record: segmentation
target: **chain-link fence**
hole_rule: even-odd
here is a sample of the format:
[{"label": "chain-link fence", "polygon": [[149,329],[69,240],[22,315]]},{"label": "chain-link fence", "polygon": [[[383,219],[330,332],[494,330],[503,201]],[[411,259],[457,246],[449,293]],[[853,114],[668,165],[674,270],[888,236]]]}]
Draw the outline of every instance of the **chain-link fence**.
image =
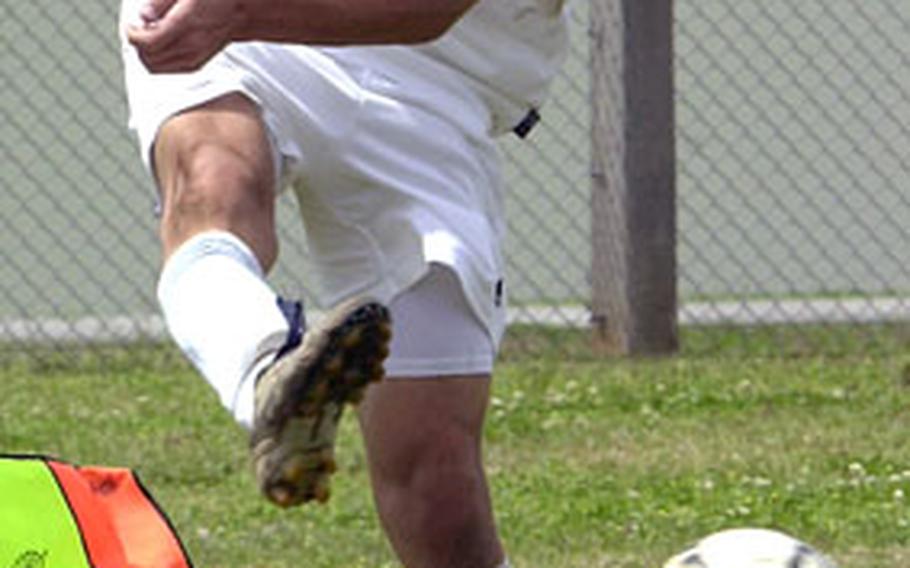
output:
[{"label": "chain-link fence", "polygon": [[888,323],[910,319],[910,28],[910,4],[893,0],[839,1],[765,1],[702,0],[678,2],[676,50],[678,102],[680,285],[685,301],[682,321],[746,324]]},{"label": "chain-link fence", "polygon": [[[679,0],[676,4],[676,50],[680,320],[683,325],[730,325],[729,336],[747,336],[746,329],[773,324],[887,323],[910,320],[910,192],[907,188],[910,142],[910,4],[889,0],[854,2],[802,1]],[[153,297],[158,264],[152,189],[125,126],[126,116],[116,29],[117,2],[33,0],[0,3],[0,341],[9,352],[77,343],[160,339],[164,332]],[[544,123],[528,141],[507,140],[503,146],[510,186],[508,258],[514,322],[582,328],[588,324],[591,265],[588,0],[574,4],[572,54],[544,114]],[[319,303],[306,287],[306,248],[290,195],[281,197],[282,259],[273,279],[283,292]]]}]

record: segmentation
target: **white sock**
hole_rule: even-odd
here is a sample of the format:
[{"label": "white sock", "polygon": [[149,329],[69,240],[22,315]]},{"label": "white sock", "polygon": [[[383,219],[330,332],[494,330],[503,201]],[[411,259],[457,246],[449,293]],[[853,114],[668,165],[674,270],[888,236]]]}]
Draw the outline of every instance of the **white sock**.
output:
[{"label": "white sock", "polygon": [[169,330],[177,344],[216,391],[222,403],[243,426],[250,428],[253,416],[253,377],[271,359],[269,351],[277,351],[287,335],[289,325],[277,302],[277,296],[266,282],[261,266],[249,247],[234,235],[223,231],[207,231],[193,237],[181,245],[165,263],[158,285],[158,297]]}]

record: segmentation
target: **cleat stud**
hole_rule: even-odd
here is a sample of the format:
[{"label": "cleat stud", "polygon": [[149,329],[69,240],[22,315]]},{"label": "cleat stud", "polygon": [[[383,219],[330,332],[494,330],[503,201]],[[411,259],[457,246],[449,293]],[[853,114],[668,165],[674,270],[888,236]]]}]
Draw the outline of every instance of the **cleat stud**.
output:
[{"label": "cleat stud", "polygon": [[295,485],[299,484],[306,472],[306,459],[302,456],[294,456],[283,465],[282,472],[282,479],[290,485]]},{"label": "cleat stud", "polygon": [[278,485],[268,489],[268,496],[271,501],[278,506],[284,508],[290,507],[293,503],[294,495],[288,488],[282,485]]},{"label": "cleat stud", "polygon": [[348,350],[355,348],[363,341],[363,328],[360,326],[355,326],[341,339],[341,345],[343,349]]},{"label": "cleat stud", "polygon": [[344,359],[340,355],[336,355],[331,357],[324,367],[324,371],[328,377],[332,377],[336,376],[342,371],[344,364]]}]

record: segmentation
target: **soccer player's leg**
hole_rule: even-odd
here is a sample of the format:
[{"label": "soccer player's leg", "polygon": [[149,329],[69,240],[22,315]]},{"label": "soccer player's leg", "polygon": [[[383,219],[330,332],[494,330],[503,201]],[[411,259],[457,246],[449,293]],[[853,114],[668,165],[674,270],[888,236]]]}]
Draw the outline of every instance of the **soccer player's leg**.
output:
[{"label": "soccer player's leg", "polygon": [[368,384],[380,378],[390,332],[386,307],[370,299],[354,299],[337,307],[317,326],[304,332],[300,316],[287,318],[263,277],[277,256],[274,215],[275,176],[271,146],[257,107],[243,95],[231,94],[176,116],[163,125],[155,146],[155,167],[162,195],[161,237],[166,261],[158,292],[171,333],[238,418],[251,428],[251,447],[257,480],[264,495],[282,507],[328,498],[328,480],[334,469],[335,430],[345,404],[358,402]]},{"label": "soccer player's leg", "polygon": [[273,153],[258,107],[242,94],[229,93],[176,113],[161,124],[151,150],[151,162],[159,190],[161,210],[160,231],[163,254],[163,265],[157,292],[171,336],[214,389],[238,422],[248,426],[252,419],[252,368],[263,364],[288,337],[288,321],[264,276],[278,255],[274,223],[275,169]]},{"label": "soccer player's leg", "polygon": [[483,424],[489,397],[492,364],[495,348],[487,333],[469,307],[453,271],[435,266],[426,278],[390,303],[395,329],[386,380],[370,389],[359,412],[367,452],[374,496],[382,524],[401,562],[410,568],[493,568],[504,564],[504,554],[498,536],[482,460],[481,444]]},{"label": "soccer player's leg", "polygon": [[161,199],[161,219],[160,230],[164,260],[157,295],[171,336],[210,384],[237,421],[249,427],[252,420],[252,381],[256,370],[269,360],[289,336],[289,323],[264,275],[278,254],[274,223],[274,159],[258,108],[242,94],[228,94],[181,112],[166,120],[156,136],[152,161]]},{"label": "soccer player's leg", "polygon": [[361,422],[368,453],[374,496],[383,526],[403,565],[415,568],[493,568],[502,564],[504,555],[496,531],[490,498],[481,458],[481,432],[488,395],[489,376],[424,378],[405,381],[390,379],[370,390],[361,410]]}]

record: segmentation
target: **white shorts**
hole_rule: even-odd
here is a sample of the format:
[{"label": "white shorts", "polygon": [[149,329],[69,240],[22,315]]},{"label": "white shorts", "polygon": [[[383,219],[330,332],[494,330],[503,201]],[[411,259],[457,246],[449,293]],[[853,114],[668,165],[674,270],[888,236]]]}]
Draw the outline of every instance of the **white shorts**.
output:
[{"label": "white shorts", "polygon": [[[405,46],[324,49],[257,42],[232,44],[197,72],[186,74],[149,74],[133,49],[124,39],[123,54],[131,126],[137,134],[146,166],[159,128],[172,116],[229,93],[242,93],[260,107],[284,185],[296,191],[315,269],[322,291],[321,302],[329,306],[355,294],[368,294],[388,303],[427,275],[431,264],[447,265],[456,273],[468,305],[496,350],[504,329],[506,296],[501,243],[505,229],[499,156],[491,131],[491,111],[460,72]],[[120,22],[134,21],[138,0],[124,0]]]}]

